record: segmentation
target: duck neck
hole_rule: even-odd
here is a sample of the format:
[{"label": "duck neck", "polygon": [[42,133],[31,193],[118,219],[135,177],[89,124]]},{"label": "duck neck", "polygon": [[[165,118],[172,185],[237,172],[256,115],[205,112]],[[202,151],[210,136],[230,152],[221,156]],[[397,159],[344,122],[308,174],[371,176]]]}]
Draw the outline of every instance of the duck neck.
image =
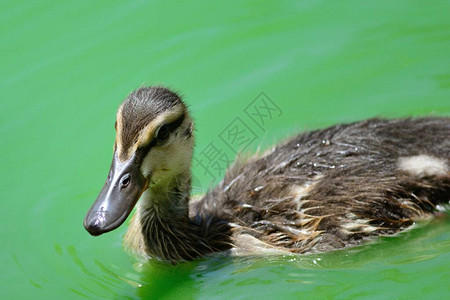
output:
[{"label": "duck neck", "polygon": [[212,216],[207,216],[202,218],[198,217],[193,220],[189,219],[189,196],[191,188],[190,181],[190,174],[182,174],[174,178],[165,185],[157,185],[151,186],[146,190],[141,198],[137,210],[137,217],[134,221],[138,223],[142,236],[142,240],[140,244],[144,244],[146,254],[170,261],[174,263],[181,260],[190,260],[214,252],[222,251],[230,248],[230,238],[229,225],[225,222]]}]

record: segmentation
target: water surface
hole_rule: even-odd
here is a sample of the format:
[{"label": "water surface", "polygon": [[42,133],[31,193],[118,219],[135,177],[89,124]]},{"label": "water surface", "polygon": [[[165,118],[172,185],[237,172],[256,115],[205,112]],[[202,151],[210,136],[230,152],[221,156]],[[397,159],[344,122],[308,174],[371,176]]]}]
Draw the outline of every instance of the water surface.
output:
[{"label": "water surface", "polygon": [[[432,5],[417,1],[386,1],[232,1],[222,2],[202,1],[186,4],[163,1],[72,1],[1,1],[0,6],[1,34],[0,103],[2,219],[2,299],[153,298],[221,299],[262,297],[277,298],[443,298],[450,295],[450,223],[447,216],[419,225],[410,231],[365,246],[325,254],[304,256],[231,258],[220,255],[174,266],[156,262],[141,264],[121,250],[121,242],[126,226],[98,238],[90,237],[82,226],[83,217],[102,186],[111,160],[115,112],[120,102],[130,91],[144,84],[163,84],[178,90],[185,96],[197,125],[196,159],[200,161],[206,148],[213,146],[229,161],[235,156],[235,145],[224,139],[224,130],[239,121],[249,128],[247,151],[264,148],[298,131],[377,116],[450,115],[450,25],[448,1],[434,1]],[[208,173],[197,163],[194,168],[195,192],[203,192],[223,175],[223,168]],[[263,99],[277,106],[273,114],[262,123],[245,113]]]}]

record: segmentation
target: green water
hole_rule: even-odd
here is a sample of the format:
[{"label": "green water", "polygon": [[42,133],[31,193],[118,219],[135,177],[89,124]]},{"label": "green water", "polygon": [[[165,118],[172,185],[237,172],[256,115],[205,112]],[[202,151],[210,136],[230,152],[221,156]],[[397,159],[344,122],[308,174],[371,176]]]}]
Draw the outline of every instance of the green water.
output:
[{"label": "green water", "polygon": [[[226,157],[234,157],[233,148],[223,140],[223,131],[237,120],[246,125],[251,135],[248,151],[271,144],[297,131],[376,116],[450,115],[450,1],[199,1],[187,4],[164,1],[0,1],[1,65],[0,72],[1,190],[1,236],[2,246],[1,299],[156,298],[188,299],[273,298],[448,298],[450,294],[450,222],[448,216],[418,225],[415,229],[370,245],[321,255],[253,258],[232,258],[217,256],[175,266],[154,262],[140,264],[121,249],[121,242],[126,226],[98,238],[91,237],[82,226],[83,217],[102,186],[110,163],[113,142],[115,112],[121,100],[132,90],[144,84],[163,84],[183,92],[197,124],[197,144],[195,156],[198,160],[211,145]],[[278,108],[261,127],[246,114],[263,96]],[[196,191],[201,192],[221,177],[220,170],[211,175],[197,165],[194,169]]]}]

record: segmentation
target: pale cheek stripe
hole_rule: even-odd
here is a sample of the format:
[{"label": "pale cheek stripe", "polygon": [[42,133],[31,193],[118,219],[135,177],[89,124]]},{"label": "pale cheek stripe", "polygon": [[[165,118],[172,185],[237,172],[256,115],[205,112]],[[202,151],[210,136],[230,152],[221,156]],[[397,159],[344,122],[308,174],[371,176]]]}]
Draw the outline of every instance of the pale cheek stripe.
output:
[{"label": "pale cheek stripe", "polygon": [[117,146],[118,156],[120,160],[124,161],[128,159],[135,153],[139,146],[148,144],[150,142],[154,135],[155,130],[163,123],[169,123],[177,119],[181,114],[185,114],[184,107],[181,105],[177,105],[171,108],[170,110],[163,113],[158,116],[142,129],[135,144],[131,147],[127,149],[126,153],[122,146],[123,145],[122,141],[123,125],[124,120],[122,112],[123,103],[119,108],[116,121],[117,123],[116,142]]},{"label": "pale cheek stripe", "polygon": [[122,111],[123,103],[119,108],[117,114],[116,120],[116,124],[117,128],[116,129],[116,145],[117,149],[118,157],[122,157],[123,156],[122,151],[122,140],[123,124],[123,120]]}]

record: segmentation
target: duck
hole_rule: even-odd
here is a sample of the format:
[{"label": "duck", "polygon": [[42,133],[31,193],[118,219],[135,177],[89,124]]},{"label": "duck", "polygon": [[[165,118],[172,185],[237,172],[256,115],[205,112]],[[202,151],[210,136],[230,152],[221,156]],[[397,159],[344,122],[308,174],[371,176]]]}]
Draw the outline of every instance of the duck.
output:
[{"label": "duck", "polygon": [[199,198],[191,197],[192,177],[191,169],[194,145],[194,124],[186,104],[178,93],[161,86],[150,86],[137,89],[127,96],[118,109],[115,125],[116,132],[112,161],[105,184],[84,219],[84,227],[94,237],[118,228],[136,208],[123,239],[124,246],[134,254],[147,259],[153,258],[173,263],[192,260],[217,253],[230,253],[234,255],[289,254],[305,254],[325,252],[363,244],[380,236],[389,236],[408,229],[421,220],[428,219],[448,209],[450,198],[450,118],[434,116],[397,119],[374,118],[300,133],[274,146],[265,152],[251,156],[240,155],[228,169],[222,181]]}]

